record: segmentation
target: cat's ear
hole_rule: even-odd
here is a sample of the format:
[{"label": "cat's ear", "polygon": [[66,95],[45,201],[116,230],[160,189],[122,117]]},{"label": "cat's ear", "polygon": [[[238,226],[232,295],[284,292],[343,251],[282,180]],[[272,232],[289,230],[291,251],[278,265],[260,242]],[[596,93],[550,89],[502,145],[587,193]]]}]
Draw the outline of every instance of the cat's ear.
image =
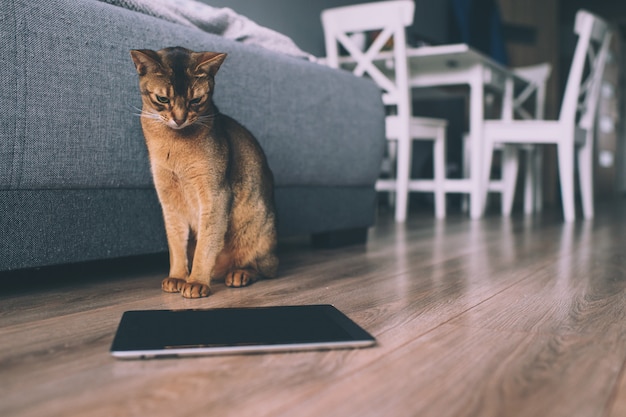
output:
[{"label": "cat's ear", "polygon": [[161,68],[160,61],[158,54],[152,50],[145,49],[141,50],[130,50],[131,57],[135,65],[137,71],[140,76],[144,75],[148,72],[159,72]]},{"label": "cat's ear", "polygon": [[201,52],[197,54],[196,62],[198,63],[195,69],[195,76],[202,77],[207,76],[214,77],[227,55],[226,53],[206,52]]}]

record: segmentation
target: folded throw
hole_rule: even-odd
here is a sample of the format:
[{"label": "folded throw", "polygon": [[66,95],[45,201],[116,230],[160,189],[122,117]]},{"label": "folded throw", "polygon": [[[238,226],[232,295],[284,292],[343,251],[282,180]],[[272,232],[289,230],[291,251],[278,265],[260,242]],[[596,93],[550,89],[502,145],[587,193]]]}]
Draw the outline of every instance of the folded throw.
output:
[{"label": "folded throw", "polygon": [[315,57],[303,51],[287,36],[265,27],[261,26],[244,16],[238,14],[230,8],[216,8],[194,0],[100,0],[100,1],[183,25],[194,27],[207,32],[248,44],[258,45],[267,49],[296,57],[314,61]]}]

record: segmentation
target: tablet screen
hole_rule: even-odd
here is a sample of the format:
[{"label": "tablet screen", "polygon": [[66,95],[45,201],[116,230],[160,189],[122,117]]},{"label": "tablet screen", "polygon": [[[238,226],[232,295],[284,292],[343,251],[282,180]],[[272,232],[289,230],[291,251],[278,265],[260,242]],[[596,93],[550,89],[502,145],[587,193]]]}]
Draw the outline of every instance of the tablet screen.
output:
[{"label": "tablet screen", "polygon": [[286,306],[243,308],[225,308],[194,310],[159,310],[127,311],[123,315],[111,348],[112,355],[119,358],[145,358],[165,356],[197,355],[314,349],[346,348],[371,346],[376,342],[373,337],[333,306],[329,305],[311,305],[309,306]]}]

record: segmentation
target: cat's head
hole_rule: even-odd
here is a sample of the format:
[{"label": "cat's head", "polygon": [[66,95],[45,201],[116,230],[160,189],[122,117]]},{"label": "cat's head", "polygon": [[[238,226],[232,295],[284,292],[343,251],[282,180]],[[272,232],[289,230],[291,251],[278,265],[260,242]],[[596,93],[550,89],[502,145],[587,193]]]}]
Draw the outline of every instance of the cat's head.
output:
[{"label": "cat's head", "polygon": [[184,129],[196,123],[201,123],[212,118],[214,109],[212,98],[214,83],[214,77],[226,57],[226,53],[208,52],[194,52],[181,47],[172,47],[157,51],[149,50],[131,50],[130,53],[140,78],[140,87],[143,104],[142,116],[159,121],[171,128],[177,130]]}]

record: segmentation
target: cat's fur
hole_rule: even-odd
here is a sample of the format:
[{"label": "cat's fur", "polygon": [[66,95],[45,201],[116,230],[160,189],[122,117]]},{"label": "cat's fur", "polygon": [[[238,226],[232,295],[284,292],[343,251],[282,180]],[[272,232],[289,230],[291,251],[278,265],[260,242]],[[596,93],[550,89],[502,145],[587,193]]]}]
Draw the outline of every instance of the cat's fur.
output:
[{"label": "cat's fur", "polygon": [[[162,207],[170,254],[170,275],[162,281],[162,289],[167,292],[179,292],[188,299],[209,296],[211,278],[224,279],[227,286],[238,287],[247,285],[262,277],[274,277],[277,271],[275,215],[273,197],[273,178],[262,149],[251,133],[233,119],[220,113],[213,102],[214,78],[227,54],[211,52],[195,52],[179,47],[158,50],[131,50],[131,56],[138,73],[143,105],[141,122],[149,154],[154,182]],[[187,247],[195,242],[195,249]]]}]

